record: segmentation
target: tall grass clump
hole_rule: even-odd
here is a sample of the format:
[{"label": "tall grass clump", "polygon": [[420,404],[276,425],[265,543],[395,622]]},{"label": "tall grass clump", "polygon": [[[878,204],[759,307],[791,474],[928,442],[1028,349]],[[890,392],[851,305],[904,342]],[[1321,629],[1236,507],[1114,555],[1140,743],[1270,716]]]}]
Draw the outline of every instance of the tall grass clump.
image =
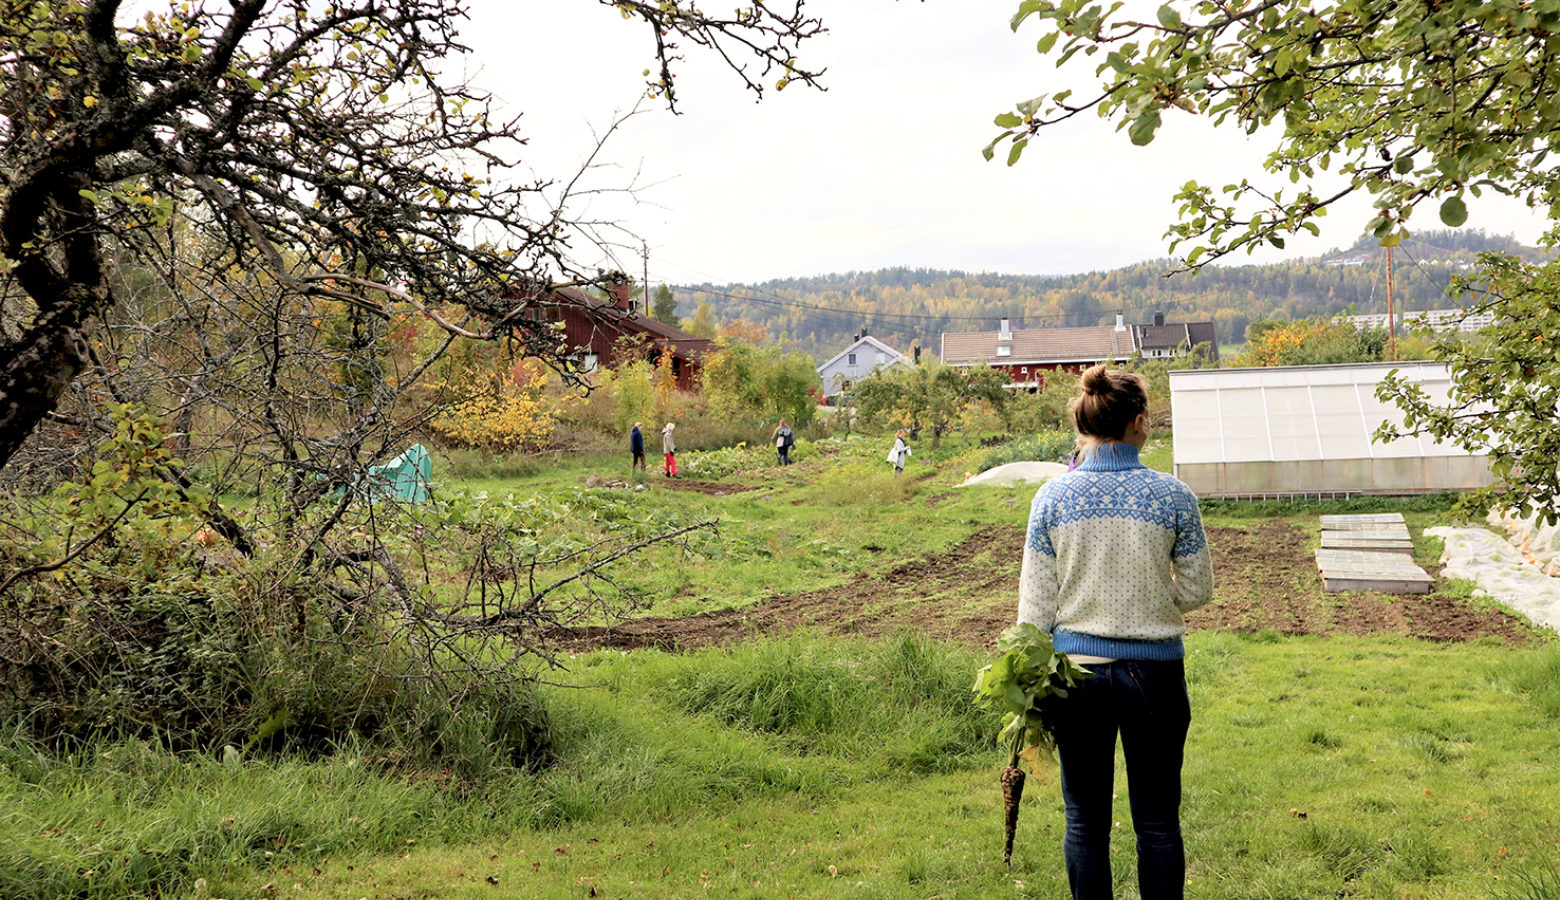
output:
[{"label": "tall grass clump", "polygon": [[926,471],[913,457],[902,474],[895,476],[892,467],[887,462],[880,462],[878,468],[868,468],[862,465],[844,466],[828,470],[819,480],[815,495],[820,505],[839,507],[873,507],[899,503],[914,495],[918,475]]},{"label": "tall grass clump", "polygon": [[469,449],[445,449],[435,454],[435,489],[445,476],[458,480],[466,480],[483,478],[516,479],[532,477],[545,469],[548,464],[545,457],[534,453],[517,453],[497,454],[481,450]]},{"label": "tall grass clump", "polygon": [[986,717],[970,703],[968,681],[980,662],[970,651],[934,644],[919,634],[907,633],[891,640],[830,644],[809,636],[757,641],[721,653],[696,657],[674,672],[663,688],[676,706],[743,729],[778,736],[804,752],[829,752],[862,759],[882,758],[889,766],[923,772],[944,770],[960,759],[985,748]]},{"label": "tall grass clump", "polygon": [[1560,900],[1560,869],[1551,864],[1548,868],[1519,872],[1504,884],[1497,886],[1493,896],[1496,900]]},{"label": "tall grass clump", "polygon": [[1551,718],[1560,718],[1560,644],[1551,642],[1530,653],[1513,660],[1505,670],[1504,678],[1511,689],[1524,698],[1545,715]]},{"label": "tall grass clump", "polygon": [[177,754],[148,741],[98,741],[80,744],[68,753],[47,751],[13,728],[0,741],[0,801],[9,813],[0,819],[0,896],[12,900],[55,900],[62,897],[181,896],[201,877],[215,877],[233,865],[269,870],[340,854],[381,853],[405,847],[408,840],[461,839],[503,834],[530,824],[534,783],[519,777],[481,792],[453,790],[447,782],[432,778],[410,779],[388,769],[368,745],[352,744],[327,757],[308,759],[297,756],[249,760],[242,752],[224,756]]}]

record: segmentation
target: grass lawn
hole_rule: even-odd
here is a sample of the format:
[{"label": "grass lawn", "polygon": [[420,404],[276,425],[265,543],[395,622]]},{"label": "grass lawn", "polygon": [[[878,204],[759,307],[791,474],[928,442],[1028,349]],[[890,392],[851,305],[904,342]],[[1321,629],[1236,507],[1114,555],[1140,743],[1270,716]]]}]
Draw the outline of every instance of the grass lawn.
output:
[{"label": "grass lawn", "polygon": [[[678,691],[688,673],[727,663],[730,654],[714,651],[681,659],[654,652],[582,661],[577,677],[634,689],[634,704],[583,705],[623,742],[616,752],[597,746],[545,777],[591,797],[576,820],[471,842],[419,841],[391,852],[333,856],[325,865],[238,872],[207,887],[221,896],[489,898],[500,892],[540,898],[736,896],[1063,897],[1060,795],[1052,779],[1030,780],[1012,872],[1000,863],[1001,809],[995,751],[954,754],[952,772],[927,771],[902,757],[893,764],[846,720],[768,730],[688,709]],[[1553,775],[1560,731],[1529,695],[1533,679],[1558,663],[1553,648],[1437,645],[1413,641],[1206,635],[1192,641],[1189,669],[1195,713],[1186,769],[1185,823],[1189,857],[1189,896],[1209,898],[1311,897],[1460,898],[1487,896],[1560,858],[1560,787]],[[733,784],[692,784],[677,750],[696,755],[725,742],[747,768],[722,773]],[[1119,897],[1135,897],[1125,779],[1117,775],[1122,825],[1115,843]],[[849,643],[832,647],[843,665],[865,665],[874,649]],[[807,697],[819,672],[803,665],[788,689]],[[790,653],[817,655],[819,643],[786,644]]]},{"label": "grass lawn", "polygon": [[[326,758],[173,757],[147,745],[105,742],[61,756],[0,736],[0,897],[358,898],[819,897],[1064,897],[1061,854],[1062,813],[1054,774],[1029,780],[1012,871],[1002,867],[996,721],[968,704],[970,682],[987,655],[979,640],[928,640],[922,627],[864,636],[821,627],[689,652],[597,650],[577,656],[541,690],[558,741],[555,765],[463,785],[448,773],[394,769],[366,746],[344,746]],[[1190,898],[1498,898],[1560,900],[1560,778],[1560,645],[1541,634],[1445,643],[1402,636],[1341,631],[1288,636],[1229,617],[1187,637],[1194,718],[1184,775]],[[664,616],[764,608],[801,592],[818,595],[875,584],[912,586],[874,595],[903,619],[987,615],[1010,604],[1017,562],[969,543],[982,534],[1006,554],[1025,518],[1032,489],[956,489],[981,449],[957,444],[922,455],[896,480],[873,442],[865,450],[672,485],[652,475],[643,489],[584,486],[590,476],[625,480],[628,475],[584,459],[451,484],[469,493],[547,498],[555,527],[598,529],[655,515],[720,520],[718,535],[690,550],[660,548],[637,559],[623,579],[649,596],[648,613]],[[1331,609],[1369,598],[1320,594],[1300,568],[1275,575],[1259,545],[1275,522],[1301,555],[1326,504],[1209,505],[1209,524],[1259,541],[1257,554],[1224,560],[1214,606],[1259,602],[1252,585],[1282,584],[1295,608]],[[1117,896],[1135,898],[1126,781],[1118,775]],[[1427,500],[1408,509],[1415,532],[1445,515]],[[1168,438],[1144,454],[1152,466],[1168,468]],[[1461,603],[1466,585],[1441,589],[1443,602]]]}]

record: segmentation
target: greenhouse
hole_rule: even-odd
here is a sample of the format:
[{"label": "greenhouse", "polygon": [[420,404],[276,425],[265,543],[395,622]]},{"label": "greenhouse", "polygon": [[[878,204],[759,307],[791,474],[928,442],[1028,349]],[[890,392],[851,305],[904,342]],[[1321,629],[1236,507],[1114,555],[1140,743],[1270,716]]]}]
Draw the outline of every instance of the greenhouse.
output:
[{"label": "greenhouse", "polygon": [[1372,440],[1376,429],[1385,422],[1402,423],[1401,410],[1375,396],[1378,383],[1392,371],[1421,386],[1432,400],[1444,403],[1451,385],[1447,368],[1437,361],[1171,371],[1175,474],[1204,497],[1270,497],[1300,495],[1405,494],[1474,489],[1492,483],[1487,456],[1426,437],[1409,437],[1383,443]]}]

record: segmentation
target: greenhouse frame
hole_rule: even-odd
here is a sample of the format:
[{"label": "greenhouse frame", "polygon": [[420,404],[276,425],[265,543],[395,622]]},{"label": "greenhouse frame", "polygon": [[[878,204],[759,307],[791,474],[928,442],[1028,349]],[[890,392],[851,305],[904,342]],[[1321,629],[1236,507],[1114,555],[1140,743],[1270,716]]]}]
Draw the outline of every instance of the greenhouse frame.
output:
[{"label": "greenhouse frame", "polygon": [[1235,498],[1369,494],[1410,494],[1474,489],[1492,484],[1488,456],[1427,437],[1407,437],[1384,443],[1373,441],[1373,434],[1383,422],[1402,423],[1402,413],[1395,405],[1376,399],[1376,386],[1394,369],[1408,382],[1420,384],[1432,401],[1444,403],[1449,395],[1450,376],[1442,362],[1411,362],[1226,369],[1179,370],[1170,372],[1175,474],[1201,496]]}]

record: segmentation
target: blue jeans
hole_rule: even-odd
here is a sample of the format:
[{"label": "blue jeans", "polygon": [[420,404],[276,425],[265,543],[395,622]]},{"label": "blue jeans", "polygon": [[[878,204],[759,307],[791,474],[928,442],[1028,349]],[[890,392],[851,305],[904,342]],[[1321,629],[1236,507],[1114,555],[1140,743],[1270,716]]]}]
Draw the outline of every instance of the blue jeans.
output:
[{"label": "blue jeans", "polygon": [[1067,820],[1064,851],[1073,900],[1109,900],[1113,896],[1109,852],[1112,823],[1112,799],[1116,735],[1120,732],[1126,764],[1132,824],[1137,838],[1138,883],[1142,900],[1179,900],[1184,896],[1185,856],[1179,820],[1183,752],[1191,715],[1182,661],[1123,661],[1085,666],[1095,673],[1052,707]]}]

